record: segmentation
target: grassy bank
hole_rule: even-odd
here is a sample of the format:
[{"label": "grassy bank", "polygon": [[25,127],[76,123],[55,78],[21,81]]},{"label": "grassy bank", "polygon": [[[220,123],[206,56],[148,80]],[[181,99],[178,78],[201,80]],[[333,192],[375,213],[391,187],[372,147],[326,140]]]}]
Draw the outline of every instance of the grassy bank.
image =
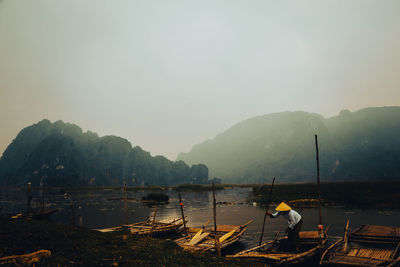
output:
[{"label": "grassy bank", "polygon": [[[321,198],[324,200],[325,204],[352,206],[368,206],[394,208],[400,207],[400,182],[345,182],[341,183],[321,183]],[[314,183],[306,183],[304,184],[278,184],[274,185],[272,197],[272,202],[279,202],[283,200],[288,201],[299,199],[306,199],[317,198],[318,186]],[[260,186],[253,186],[253,191],[256,201],[260,203],[266,203],[267,201],[270,188],[270,185],[262,185]]]},{"label": "grassy bank", "polygon": [[41,264],[45,266],[69,266],[73,265],[92,266],[248,266],[248,262],[227,259],[210,253],[200,254],[192,254],[183,250],[172,241],[168,240],[153,239],[148,237],[136,237],[126,233],[103,233],[83,228],[61,225],[51,222],[20,219],[12,219],[5,217],[0,217],[0,257],[30,253],[43,249],[50,250],[52,255],[42,260]]}]

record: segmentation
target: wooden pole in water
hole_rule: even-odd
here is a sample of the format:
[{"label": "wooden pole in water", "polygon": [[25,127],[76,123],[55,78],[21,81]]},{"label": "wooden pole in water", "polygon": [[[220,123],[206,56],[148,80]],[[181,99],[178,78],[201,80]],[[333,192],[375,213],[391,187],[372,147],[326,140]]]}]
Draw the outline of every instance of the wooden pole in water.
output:
[{"label": "wooden pole in water", "polygon": [[259,243],[259,246],[261,246],[264,233],[264,229],[267,215],[272,196],[272,191],[274,184],[275,178],[274,176],[270,190],[269,195],[268,203],[267,204],[265,213],[263,223],[261,235]]},{"label": "wooden pole in water", "polygon": [[31,191],[31,182],[28,182],[27,187],[27,211],[26,211],[28,215],[31,211],[31,202],[32,198]]},{"label": "wooden pole in water", "polygon": [[214,181],[212,182],[213,200],[213,211],[214,223],[214,227],[215,245],[219,256],[221,256],[221,253],[219,239],[217,232],[216,212],[216,205],[215,188]]},{"label": "wooden pole in water", "polygon": [[318,194],[319,212],[319,225],[322,225],[322,221],[321,204],[320,187],[320,175],[319,158],[318,141],[317,135],[315,135],[315,139],[316,153],[317,173],[317,178],[318,190]]},{"label": "wooden pole in water", "polygon": [[181,210],[182,219],[183,221],[185,234],[188,235],[187,230],[185,218],[184,213],[183,207],[184,207],[182,202],[180,193],[178,194],[179,196],[179,203]]},{"label": "wooden pole in water", "polygon": [[43,186],[44,188],[43,177],[40,182],[40,186],[41,202],[41,211],[44,211],[44,190]]},{"label": "wooden pole in water", "polygon": [[75,221],[74,206],[72,199],[68,194],[69,193],[65,193],[65,195],[64,193],[65,199],[69,199],[70,203],[71,215],[71,224],[74,225],[75,225]]},{"label": "wooden pole in water", "polygon": [[157,206],[155,206],[153,218],[152,225],[150,232],[150,234],[148,235],[152,236],[152,233],[154,229],[155,225],[156,216],[157,210]]},{"label": "wooden pole in water", "polygon": [[128,224],[128,217],[127,212],[128,214],[127,201],[127,187],[126,182],[124,182],[124,186],[123,190],[124,194],[124,206],[125,220],[125,224]]},{"label": "wooden pole in water", "polygon": [[344,238],[342,250],[343,253],[346,253],[347,252],[348,236],[348,235],[349,219],[348,219],[346,224]]}]

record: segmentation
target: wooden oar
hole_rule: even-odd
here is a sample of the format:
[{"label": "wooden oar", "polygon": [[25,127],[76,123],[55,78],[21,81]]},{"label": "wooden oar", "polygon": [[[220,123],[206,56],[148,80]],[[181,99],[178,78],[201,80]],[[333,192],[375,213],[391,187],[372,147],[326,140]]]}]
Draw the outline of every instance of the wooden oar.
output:
[{"label": "wooden oar", "polygon": [[198,238],[202,233],[205,228],[211,221],[211,219],[209,219],[203,227],[202,225],[202,227],[192,238],[188,243],[190,243],[194,240]]},{"label": "wooden oar", "polygon": [[272,195],[272,191],[274,184],[275,178],[274,176],[272,183],[269,194],[269,197],[265,213],[264,218],[262,229],[261,235],[259,243],[260,247],[261,246],[264,233],[264,230],[266,219],[268,212],[269,207],[271,200]]},{"label": "wooden oar", "polygon": [[194,240],[196,240],[202,233],[203,229],[200,229],[192,238],[188,243],[190,243]]},{"label": "wooden oar", "polygon": [[195,245],[200,242],[209,235],[210,235],[210,232],[201,233],[199,230],[198,234],[195,235],[187,244],[187,245],[191,245],[191,246]]},{"label": "wooden oar", "polygon": [[220,244],[227,239],[235,232],[236,232],[237,229],[235,229],[225,234],[219,238],[219,242]]}]

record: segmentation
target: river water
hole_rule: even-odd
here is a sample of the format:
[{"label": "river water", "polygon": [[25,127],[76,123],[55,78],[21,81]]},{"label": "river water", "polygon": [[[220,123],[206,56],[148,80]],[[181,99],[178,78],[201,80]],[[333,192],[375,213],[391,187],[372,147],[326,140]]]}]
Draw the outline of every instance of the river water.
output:
[{"label": "river water", "polygon": [[[75,224],[91,229],[111,227],[127,223],[132,223],[142,221],[153,214],[154,206],[137,201],[150,192],[146,190],[138,191],[127,191],[128,200],[125,207],[123,190],[106,189],[102,190],[74,191],[68,191],[69,199],[65,199],[63,190],[48,190],[44,195],[45,208],[57,208],[61,210],[50,217],[56,222],[67,224],[71,222],[71,200],[74,210]],[[217,223],[240,225],[253,220],[241,240],[229,253],[252,247],[258,245],[261,232],[265,209],[252,203],[252,188],[228,188],[216,192],[217,206]],[[335,207],[322,207],[322,219],[325,227],[330,226],[328,233],[331,241],[343,235],[345,223],[350,219],[350,230],[355,228],[362,224],[373,224],[393,226],[399,226],[400,218],[400,209],[379,209],[371,208],[367,209]],[[213,218],[212,199],[212,192],[208,191],[197,192],[189,191],[180,192],[184,206],[184,212],[188,220],[188,225],[194,227],[204,225],[208,220]],[[22,212],[26,209],[26,193],[22,190],[18,189],[0,188],[0,214],[16,214]],[[157,220],[168,221],[181,217],[178,194],[175,190],[162,191],[170,197],[169,204],[158,205]],[[304,221],[302,230],[316,230],[318,222],[318,208],[305,208],[296,210],[302,215]],[[287,223],[283,217],[273,219],[267,218],[265,229],[264,240],[272,239],[281,227],[284,233]],[[35,191],[33,195],[32,205],[33,209],[39,209],[41,204],[41,192]],[[269,211],[274,211],[272,206]]]}]

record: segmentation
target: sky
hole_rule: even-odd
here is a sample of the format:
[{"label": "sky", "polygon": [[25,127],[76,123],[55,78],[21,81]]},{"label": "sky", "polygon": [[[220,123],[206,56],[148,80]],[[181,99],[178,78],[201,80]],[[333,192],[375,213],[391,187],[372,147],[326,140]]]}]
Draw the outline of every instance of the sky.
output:
[{"label": "sky", "polygon": [[179,152],[188,152],[192,146],[214,137],[242,120],[274,112],[299,111],[315,112],[327,117],[336,116],[343,108],[353,111],[372,106],[400,106],[400,0],[339,0],[333,1],[307,0],[204,0],[200,1],[184,0],[34,0],[0,0],[0,155],[21,129],[46,118],[52,121],[60,120],[76,124],[84,130],[91,130],[101,135],[115,135],[123,137],[154,155],[162,155],[174,161]]}]

